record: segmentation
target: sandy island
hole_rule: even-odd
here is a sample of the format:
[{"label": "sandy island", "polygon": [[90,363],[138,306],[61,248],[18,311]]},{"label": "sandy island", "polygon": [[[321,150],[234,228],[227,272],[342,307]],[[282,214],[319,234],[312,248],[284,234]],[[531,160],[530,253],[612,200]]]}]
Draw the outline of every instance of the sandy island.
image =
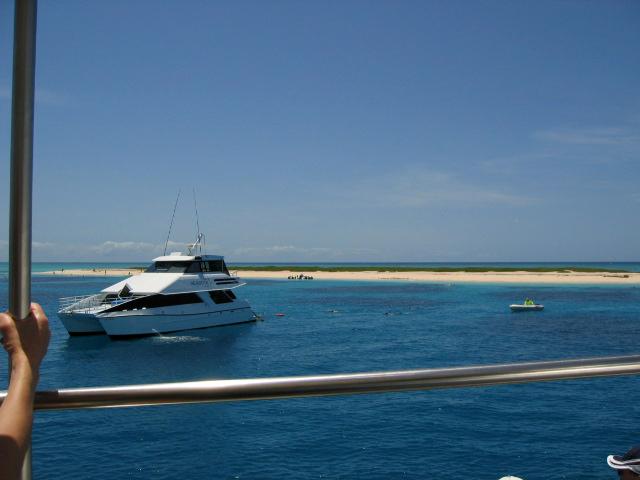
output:
[{"label": "sandy island", "polygon": [[[347,280],[351,281],[366,280],[451,283],[515,283],[538,284],[559,284],[640,285],[640,273],[582,272],[565,271],[559,272],[533,272],[521,271],[499,272],[443,272],[417,271],[403,272],[381,271],[362,271],[352,272],[344,271],[334,272],[309,270],[303,273],[319,280]],[[143,269],[130,268],[126,269],[68,269],[44,272],[37,272],[42,275],[85,276],[100,276],[123,277],[139,274]],[[302,272],[292,272],[287,270],[277,271],[242,270],[231,273],[246,279],[286,279],[290,276],[298,276]]]}]

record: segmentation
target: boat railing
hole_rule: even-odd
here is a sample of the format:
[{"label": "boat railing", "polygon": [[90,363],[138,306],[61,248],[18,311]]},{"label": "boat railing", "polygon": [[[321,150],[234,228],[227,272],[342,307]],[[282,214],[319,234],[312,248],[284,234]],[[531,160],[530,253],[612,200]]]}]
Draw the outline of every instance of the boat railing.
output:
[{"label": "boat railing", "polygon": [[64,313],[74,312],[75,313],[89,313],[103,307],[111,307],[130,300],[134,298],[133,296],[127,297],[119,297],[115,298],[109,297],[99,294],[90,295],[67,297],[59,298],[59,312]]},{"label": "boat railing", "polygon": [[98,299],[98,295],[94,294],[87,295],[67,297],[63,297],[59,299],[59,310],[62,311],[69,310],[73,306],[77,304],[77,307],[82,308],[89,308],[97,306],[99,304]]},{"label": "boat railing", "polygon": [[[446,368],[288,377],[195,381],[188,382],[63,389],[36,392],[34,409],[49,410],[139,406],[277,399],[316,396],[325,396],[489,386],[496,385],[640,374],[640,355],[634,356],[612,357]],[[6,392],[0,392],[0,405],[6,396]]]}]

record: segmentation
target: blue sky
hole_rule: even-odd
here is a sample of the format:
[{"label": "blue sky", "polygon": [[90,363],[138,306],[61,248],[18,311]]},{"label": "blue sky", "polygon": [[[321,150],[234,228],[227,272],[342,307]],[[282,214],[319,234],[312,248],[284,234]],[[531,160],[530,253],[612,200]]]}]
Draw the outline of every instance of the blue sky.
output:
[{"label": "blue sky", "polygon": [[[33,260],[146,260],[161,252],[178,189],[183,189],[171,240],[183,244],[195,236],[192,188],[197,190],[200,223],[211,251],[234,261],[629,261],[640,260],[640,4],[635,1],[466,1],[180,2],[136,1],[84,2],[71,0],[39,4],[34,175]],[[8,179],[13,1],[0,1],[0,137],[0,178]],[[0,193],[0,260],[6,259],[8,228],[8,190]]]}]

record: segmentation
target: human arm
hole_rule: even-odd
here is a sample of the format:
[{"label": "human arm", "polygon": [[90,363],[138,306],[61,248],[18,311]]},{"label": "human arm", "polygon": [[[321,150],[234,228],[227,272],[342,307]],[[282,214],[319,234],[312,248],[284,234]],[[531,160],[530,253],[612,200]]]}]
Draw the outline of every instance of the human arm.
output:
[{"label": "human arm", "polygon": [[16,322],[11,316],[5,313],[0,313],[0,330],[3,346],[8,353],[11,364],[11,376],[7,394],[0,408],[0,478],[7,479],[19,478],[25,454],[30,441],[33,418],[33,408],[35,392],[39,376],[40,364],[47,351],[50,335],[48,320],[40,305],[33,303],[27,318]]}]

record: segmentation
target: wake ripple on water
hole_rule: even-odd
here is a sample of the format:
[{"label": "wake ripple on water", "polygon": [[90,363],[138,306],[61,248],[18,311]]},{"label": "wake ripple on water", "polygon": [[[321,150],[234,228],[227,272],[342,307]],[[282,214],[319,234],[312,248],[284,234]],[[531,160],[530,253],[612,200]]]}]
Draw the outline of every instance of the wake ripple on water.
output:
[{"label": "wake ripple on water", "polygon": [[194,336],[182,335],[178,335],[174,336],[172,335],[168,335],[158,334],[158,335],[151,337],[153,343],[163,343],[167,344],[178,343],[185,343],[208,342],[212,340],[210,338]]}]

